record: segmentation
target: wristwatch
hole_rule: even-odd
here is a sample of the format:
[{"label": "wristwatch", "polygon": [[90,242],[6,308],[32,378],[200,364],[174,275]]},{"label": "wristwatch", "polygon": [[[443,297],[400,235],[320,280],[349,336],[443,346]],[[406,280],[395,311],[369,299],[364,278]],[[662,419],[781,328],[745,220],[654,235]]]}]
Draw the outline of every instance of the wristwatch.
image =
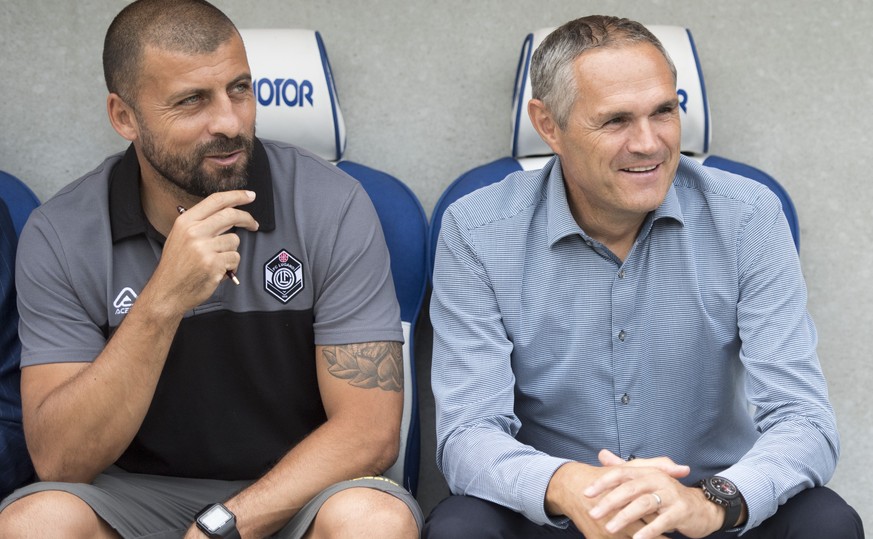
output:
[{"label": "wristwatch", "polygon": [[236,519],[234,514],[221,503],[216,503],[205,506],[197,515],[195,519],[197,527],[210,538],[227,539],[240,539],[239,533],[236,527]]},{"label": "wristwatch", "polygon": [[718,476],[713,476],[700,481],[699,485],[702,489],[705,496],[708,500],[720,506],[725,507],[726,513],[723,525],[719,531],[727,531],[735,527],[742,510],[742,501],[741,496],[735,484],[728,479]]}]

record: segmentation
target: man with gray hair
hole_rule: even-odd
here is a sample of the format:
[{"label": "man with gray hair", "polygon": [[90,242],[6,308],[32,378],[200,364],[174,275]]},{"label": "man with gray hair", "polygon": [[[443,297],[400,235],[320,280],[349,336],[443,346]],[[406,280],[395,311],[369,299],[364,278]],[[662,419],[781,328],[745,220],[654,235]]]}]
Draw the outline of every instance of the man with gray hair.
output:
[{"label": "man with gray hair", "polygon": [[17,490],[0,504],[0,537],[258,537],[417,538],[421,513],[410,492],[380,475],[397,459],[403,386],[400,318],[384,238],[373,206],[360,185],[332,165],[297,147],[254,137],[256,102],[244,44],[234,25],[221,11],[203,0],[139,0],[122,9],[109,28],[103,51],[111,126],[131,144],[126,152],[108,158],[100,167],[65,188],[32,215],[21,236],[16,275],[21,316],[22,407],[28,448],[41,482]]},{"label": "man with gray hair", "polygon": [[535,537],[599,538],[728,537],[739,531],[752,538],[863,538],[861,519],[836,493],[823,486],[833,474],[839,454],[839,436],[816,351],[816,332],[806,308],[806,291],[796,251],[777,197],[757,182],[705,167],[681,155],[675,68],[658,40],[643,25],[626,19],[592,16],[569,22],[549,35],[534,53],[531,70],[533,97],[527,108],[533,125],[557,156],[541,170],[513,174],[452,204],[444,214],[435,263],[431,317],[434,329],[433,386],[437,409],[437,460],[453,494],[434,509],[425,527],[424,537],[530,538]]}]

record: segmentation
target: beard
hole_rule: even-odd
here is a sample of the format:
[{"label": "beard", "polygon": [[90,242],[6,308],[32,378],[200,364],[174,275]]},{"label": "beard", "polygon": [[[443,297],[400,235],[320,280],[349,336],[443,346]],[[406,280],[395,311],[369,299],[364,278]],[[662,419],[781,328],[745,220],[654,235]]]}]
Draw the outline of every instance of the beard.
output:
[{"label": "beard", "polygon": [[[239,135],[233,138],[223,137],[198,145],[189,154],[174,152],[171,148],[156,141],[150,130],[144,127],[140,135],[142,153],[153,169],[169,182],[189,194],[203,199],[213,193],[244,188],[247,183],[247,168],[253,153],[254,135]],[[215,172],[206,171],[204,160],[206,156],[231,153],[242,150],[243,155],[231,166],[221,167]]]}]

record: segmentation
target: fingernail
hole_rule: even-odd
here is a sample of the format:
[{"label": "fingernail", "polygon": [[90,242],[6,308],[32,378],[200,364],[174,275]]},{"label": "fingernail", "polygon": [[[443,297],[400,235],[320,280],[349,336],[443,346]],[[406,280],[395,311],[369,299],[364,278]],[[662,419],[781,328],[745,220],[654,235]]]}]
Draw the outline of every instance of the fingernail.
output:
[{"label": "fingernail", "polygon": [[254,200],[256,196],[256,193],[253,191],[248,190],[247,189],[246,194],[250,200]]}]

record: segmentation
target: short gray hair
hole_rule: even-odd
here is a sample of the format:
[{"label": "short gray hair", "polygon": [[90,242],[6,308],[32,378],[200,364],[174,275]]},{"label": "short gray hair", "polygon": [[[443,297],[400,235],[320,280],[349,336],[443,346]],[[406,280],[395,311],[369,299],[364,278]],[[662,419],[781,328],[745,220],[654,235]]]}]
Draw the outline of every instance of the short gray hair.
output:
[{"label": "short gray hair", "polygon": [[556,122],[561,129],[565,128],[569,117],[570,111],[578,95],[573,69],[573,63],[583,52],[600,47],[615,47],[643,43],[650,43],[658,49],[666,60],[676,82],[676,68],[660,41],[641,23],[624,18],[596,15],[576,19],[559,27],[546,37],[533,54],[530,72],[533,99],[540,99],[554,116]]}]

